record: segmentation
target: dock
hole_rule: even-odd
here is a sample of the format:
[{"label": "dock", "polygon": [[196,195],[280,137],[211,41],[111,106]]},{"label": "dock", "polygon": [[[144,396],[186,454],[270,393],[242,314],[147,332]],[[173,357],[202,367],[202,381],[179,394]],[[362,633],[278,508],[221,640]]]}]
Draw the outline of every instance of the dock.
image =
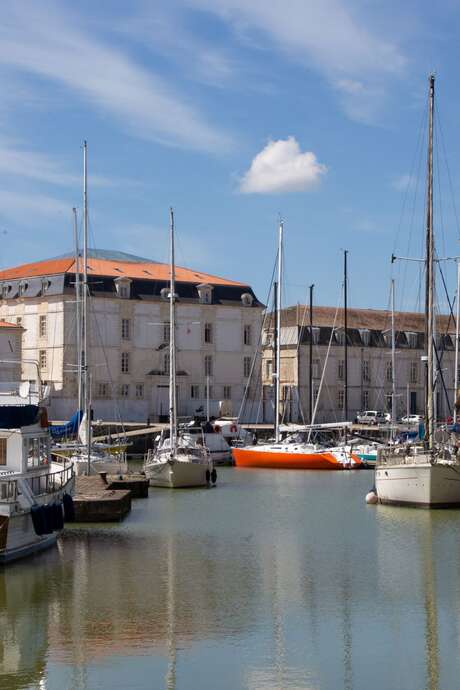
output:
[{"label": "dock", "polygon": [[109,482],[106,483],[101,476],[78,476],[76,480],[75,494],[73,498],[75,513],[75,522],[118,522],[124,519],[131,509],[131,498],[132,494],[130,489],[112,489]]}]

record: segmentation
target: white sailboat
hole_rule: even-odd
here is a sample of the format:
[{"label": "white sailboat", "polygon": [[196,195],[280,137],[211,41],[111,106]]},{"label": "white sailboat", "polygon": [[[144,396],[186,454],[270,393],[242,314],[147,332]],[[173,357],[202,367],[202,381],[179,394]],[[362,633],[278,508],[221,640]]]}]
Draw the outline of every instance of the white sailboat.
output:
[{"label": "white sailboat", "polygon": [[170,361],[169,384],[169,438],[163,433],[156,448],[147,454],[144,465],[145,476],[150,480],[150,486],[174,488],[205,486],[211,482],[215,483],[216,473],[209,452],[205,446],[199,443],[199,438],[194,438],[189,435],[180,436],[178,433],[177,420],[176,363],[175,326],[175,303],[177,297],[175,293],[174,210],[170,208],[170,244],[171,270],[169,299],[170,305]]},{"label": "white sailboat", "polygon": [[390,446],[379,451],[375,474],[375,486],[378,500],[382,503],[437,508],[460,505],[460,463],[457,458],[456,449],[444,440],[440,443],[436,442],[435,433],[434,394],[434,283],[433,190],[433,131],[434,91],[435,77],[431,75],[429,81],[429,117],[426,246],[426,302],[425,307],[426,329],[426,391],[425,439],[423,445],[417,444],[409,446]]}]

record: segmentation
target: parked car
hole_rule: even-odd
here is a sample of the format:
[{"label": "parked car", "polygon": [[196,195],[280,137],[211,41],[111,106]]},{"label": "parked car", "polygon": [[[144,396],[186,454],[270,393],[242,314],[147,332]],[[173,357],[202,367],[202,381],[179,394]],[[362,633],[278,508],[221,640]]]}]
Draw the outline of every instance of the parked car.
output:
[{"label": "parked car", "polygon": [[423,416],[421,415],[415,414],[411,414],[405,416],[401,418],[401,423],[411,425],[417,425],[423,422],[424,420]]},{"label": "parked car", "polygon": [[358,414],[356,418],[356,422],[360,424],[383,424],[387,423],[387,416],[385,412],[374,410],[368,410],[362,412]]}]

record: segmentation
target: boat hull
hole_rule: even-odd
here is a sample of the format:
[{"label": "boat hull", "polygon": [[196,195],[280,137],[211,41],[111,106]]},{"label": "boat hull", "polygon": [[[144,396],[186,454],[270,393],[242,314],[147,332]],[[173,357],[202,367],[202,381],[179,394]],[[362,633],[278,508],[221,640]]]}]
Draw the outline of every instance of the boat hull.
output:
[{"label": "boat hull", "polygon": [[440,462],[433,464],[426,462],[422,463],[383,465],[376,468],[375,477],[375,486],[379,502],[385,504],[417,507],[434,508],[460,507],[460,471],[459,466],[452,463]]},{"label": "boat hull", "polygon": [[146,476],[149,480],[151,486],[169,488],[180,488],[206,486],[209,484],[211,466],[207,464],[183,461],[172,460],[170,461],[152,463],[144,466]]},{"label": "boat hull", "polygon": [[5,549],[0,551],[0,564],[5,564],[34,554],[55,545],[59,532],[48,535],[37,536],[35,533],[30,512],[20,515],[9,516],[7,529],[8,531],[7,540]]},{"label": "boat hull", "polygon": [[[331,452],[325,451],[307,452],[297,451],[299,452],[291,451],[287,452],[281,448],[279,451],[275,450],[270,450],[258,449],[256,445],[248,448],[232,448],[232,454],[235,465],[239,467],[269,468],[276,469],[331,470],[335,471],[349,469],[350,464],[342,462]],[[352,456],[357,467],[361,464],[358,458]]]}]

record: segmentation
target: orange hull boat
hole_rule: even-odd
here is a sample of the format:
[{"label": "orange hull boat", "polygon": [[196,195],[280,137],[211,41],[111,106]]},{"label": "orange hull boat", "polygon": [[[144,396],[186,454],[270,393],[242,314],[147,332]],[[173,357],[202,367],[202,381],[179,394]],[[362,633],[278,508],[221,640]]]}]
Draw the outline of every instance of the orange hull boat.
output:
[{"label": "orange hull boat", "polygon": [[[232,454],[236,467],[250,467],[284,469],[336,470],[350,469],[350,463],[345,463],[340,461],[333,452],[326,451],[306,452],[290,452],[271,450],[258,449],[255,446],[247,448],[232,448]],[[357,468],[361,466],[362,462],[358,456],[351,454],[352,466]]]}]

